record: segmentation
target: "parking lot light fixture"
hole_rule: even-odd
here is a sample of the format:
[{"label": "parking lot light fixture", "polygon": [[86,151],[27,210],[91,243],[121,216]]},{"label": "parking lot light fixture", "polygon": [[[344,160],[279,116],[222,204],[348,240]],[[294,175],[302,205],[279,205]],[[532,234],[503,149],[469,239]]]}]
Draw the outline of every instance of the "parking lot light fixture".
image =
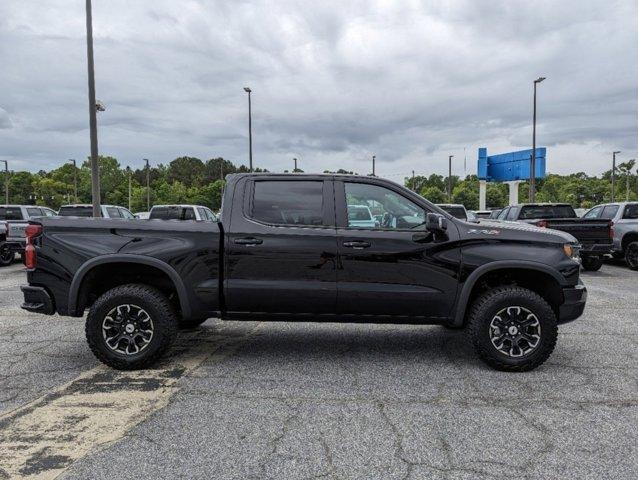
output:
[{"label": "parking lot light fixture", "polygon": [[74,168],[74,203],[78,203],[78,199],[77,178],[77,167],[76,160],[74,159],[70,159],[66,162],[73,164]]},{"label": "parking lot light fixture", "polygon": [[615,188],[616,166],[616,155],[621,153],[621,151],[613,151],[612,154],[612,161],[611,182],[611,202],[615,202]]},{"label": "parking lot light fixture", "polygon": [[533,81],[534,90],[533,97],[533,129],[532,148],[532,152],[530,166],[530,174],[529,197],[529,201],[533,203],[535,200],[536,178],[536,115],[536,111],[537,85],[546,79],[546,77],[540,77]]},{"label": "parking lot light fixture", "polygon": [[252,90],[248,87],[244,87],[244,91],[248,94],[248,109],[249,131],[249,171],[252,172],[253,170],[252,141],[252,121],[251,98],[251,94]]},{"label": "parking lot light fixture", "polygon": [[5,177],[4,181],[5,185],[5,202],[8,206],[9,202],[9,178],[8,161],[6,160],[0,160],[0,162],[3,162],[5,166]]},{"label": "parking lot light fixture", "polygon": [[150,169],[149,160],[145,158],[144,160],[146,164],[145,169],[146,167],[146,180],[147,200],[147,212],[150,212]]}]

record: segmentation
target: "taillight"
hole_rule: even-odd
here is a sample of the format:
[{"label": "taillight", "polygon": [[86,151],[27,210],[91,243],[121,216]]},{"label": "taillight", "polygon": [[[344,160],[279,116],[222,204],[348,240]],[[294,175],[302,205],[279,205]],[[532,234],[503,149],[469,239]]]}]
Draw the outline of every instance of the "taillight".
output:
[{"label": "taillight", "polygon": [[26,238],[25,257],[25,265],[27,269],[32,269],[36,268],[37,261],[35,248],[33,244],[33,239],[42,234],[42,225],[30,224],[25,229]]},{"label": "taillight", "polygon": [[537,226],[541,228],[547,228],[548,226],[548,222],[545,220],[539,220],[541,221],[537,222]]}]

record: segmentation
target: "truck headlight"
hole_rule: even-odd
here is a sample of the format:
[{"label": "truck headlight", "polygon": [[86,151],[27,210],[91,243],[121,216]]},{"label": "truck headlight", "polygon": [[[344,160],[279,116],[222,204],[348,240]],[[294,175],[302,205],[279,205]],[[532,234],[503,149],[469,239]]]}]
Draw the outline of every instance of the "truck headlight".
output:
[{"label": "truck headlight", "polygon": [[563,245],[563,249],[566,256],[569,258],[579,261],[579,246],[573,244],[567,243]]}]

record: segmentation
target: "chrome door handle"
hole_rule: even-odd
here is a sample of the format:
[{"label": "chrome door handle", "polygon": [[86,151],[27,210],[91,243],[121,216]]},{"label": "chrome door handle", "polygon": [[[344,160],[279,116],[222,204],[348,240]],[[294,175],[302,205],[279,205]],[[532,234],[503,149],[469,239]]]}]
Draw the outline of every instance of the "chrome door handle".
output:
[{"label": "chrome door handle", "polygon": [[343,246],[346,247],[356,249],[361,249],[368,248],[372,245],[369,242],[365,241],[346,241],[348,242],[343,242]]}]

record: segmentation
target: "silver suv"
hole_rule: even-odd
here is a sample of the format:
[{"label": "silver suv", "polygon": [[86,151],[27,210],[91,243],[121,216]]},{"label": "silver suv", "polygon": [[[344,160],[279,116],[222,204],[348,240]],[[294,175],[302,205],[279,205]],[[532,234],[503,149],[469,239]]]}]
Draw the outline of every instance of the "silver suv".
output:
[{"label": "silver suv", "polygon": [[598,205],[588,211],[583,218],[588,218],[607,219],[612,221],[613,237],[613,250],[612,255],[616,258],[625,258],[628,266],[633,270],[638,270],[638,202],[620,202]]}]

